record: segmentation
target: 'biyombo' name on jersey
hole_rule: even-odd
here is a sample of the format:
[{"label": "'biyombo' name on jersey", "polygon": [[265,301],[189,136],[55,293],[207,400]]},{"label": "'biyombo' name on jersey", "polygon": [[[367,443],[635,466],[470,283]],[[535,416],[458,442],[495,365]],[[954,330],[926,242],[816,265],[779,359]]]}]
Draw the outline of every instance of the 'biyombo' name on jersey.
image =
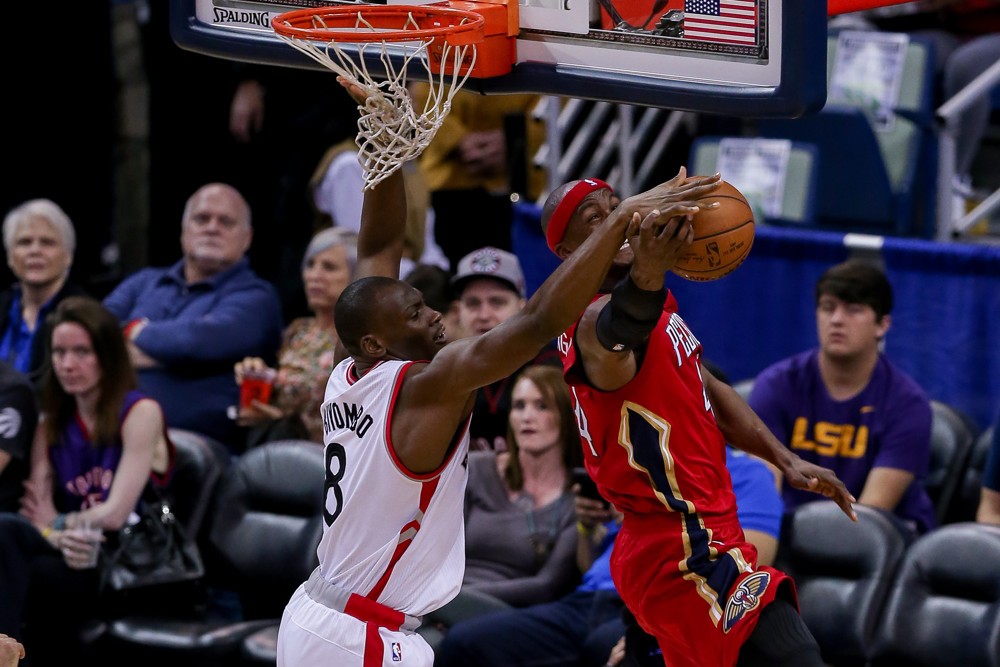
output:
[{"label": "'biyombo' name on jersey", "polygon": [[373,423],[373,418],[365,412],[364,407],[351,403],[342,403],[331,402],[323,404],[321,412],[323,422],[324,434],[328,434],[335,430],[347,429],[354,432],[359,437],[363,437]]},{"label": "'biyombo' name on jersey", "polygon": [[699,341],[687,326],[683,320],[677,313],[673,313],[670,317],[665,332],[672,342],[676,357],[677,365],[679,368],[685,359],[691,355],[700,345]]}]

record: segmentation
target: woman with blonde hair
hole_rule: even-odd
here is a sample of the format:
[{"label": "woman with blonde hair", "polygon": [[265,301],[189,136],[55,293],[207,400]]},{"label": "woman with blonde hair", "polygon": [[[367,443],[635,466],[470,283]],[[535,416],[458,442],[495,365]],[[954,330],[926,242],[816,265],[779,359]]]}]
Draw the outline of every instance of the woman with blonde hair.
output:
[{"label": "woman with blonde hair", "polygon": [[324,441],[320,411],[328,378],[333,367],[333,356],[338,338],[333,319],[333,311],[341,293],[352,280],[357,251],[355,233],[339,228],[326,228],[316,234],[307,247],[302,264],[302,276],[308,305],[314,316],[297,318],[286,328],[278,355],[278,369],[269,369],[262,358],[248,357],[234,366],[235,381],[239,385],[247,373],[267,371],[274,375],[274,390],[268,402],[254,400],[250,406],[239,409],[238,420],[241,425],[249,427],[247,446],[280,439],[309,439],[320,445]]}]

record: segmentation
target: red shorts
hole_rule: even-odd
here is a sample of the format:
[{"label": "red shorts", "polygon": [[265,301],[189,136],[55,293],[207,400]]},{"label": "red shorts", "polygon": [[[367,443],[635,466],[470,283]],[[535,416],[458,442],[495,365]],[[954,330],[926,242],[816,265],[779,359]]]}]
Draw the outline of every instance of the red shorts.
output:
[{"label": "red shorts", "polygon": [[754,630],[761,610],[775,598],[781,588],[782,597],[797,605],[793,581],[783,573],[770,567],[756,567],[756,548],[747,542],[737,519],[717,521],[708,526],[697,516],[677,513],[641,517],[627,516],[615,543],[611,561],[612,573],[618,592],[643,629],[657,639],[667,667],[734,667],[742,645]]}]

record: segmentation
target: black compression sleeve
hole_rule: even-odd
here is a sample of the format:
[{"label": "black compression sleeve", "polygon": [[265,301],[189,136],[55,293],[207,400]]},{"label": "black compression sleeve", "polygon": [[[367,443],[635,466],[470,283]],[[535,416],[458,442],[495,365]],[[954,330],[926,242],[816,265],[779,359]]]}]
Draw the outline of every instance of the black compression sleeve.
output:
[{"label": "black compression sleeve", "polygon": [[597,337],[602,346],[610,351],[616,352],[633,349],[642,343],[653,330],[661,314],[666,296],[666,291],[664,287],[654,291],[643,290],[636,286],[630,276],[626,276],[612,291],[611,298],[599,314],[596,326]]}]

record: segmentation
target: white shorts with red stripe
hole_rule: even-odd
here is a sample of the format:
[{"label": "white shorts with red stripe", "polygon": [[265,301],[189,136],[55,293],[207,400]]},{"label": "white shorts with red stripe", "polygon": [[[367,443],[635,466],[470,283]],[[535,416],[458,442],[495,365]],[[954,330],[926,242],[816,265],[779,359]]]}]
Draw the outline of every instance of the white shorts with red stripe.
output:
[{"label": "white shorts with red stripe", "polygon": [[[374,618],[365,620],[337,610],[312,598],[306,590],[307,584],[303,584],[295,591],[285,609],[279,630],[277,660],[277,667],[432,667],[434,659],[433,651],[422,637],[409,630],[393,630]],[[367,614],[357,613],[363,617]]]}]

